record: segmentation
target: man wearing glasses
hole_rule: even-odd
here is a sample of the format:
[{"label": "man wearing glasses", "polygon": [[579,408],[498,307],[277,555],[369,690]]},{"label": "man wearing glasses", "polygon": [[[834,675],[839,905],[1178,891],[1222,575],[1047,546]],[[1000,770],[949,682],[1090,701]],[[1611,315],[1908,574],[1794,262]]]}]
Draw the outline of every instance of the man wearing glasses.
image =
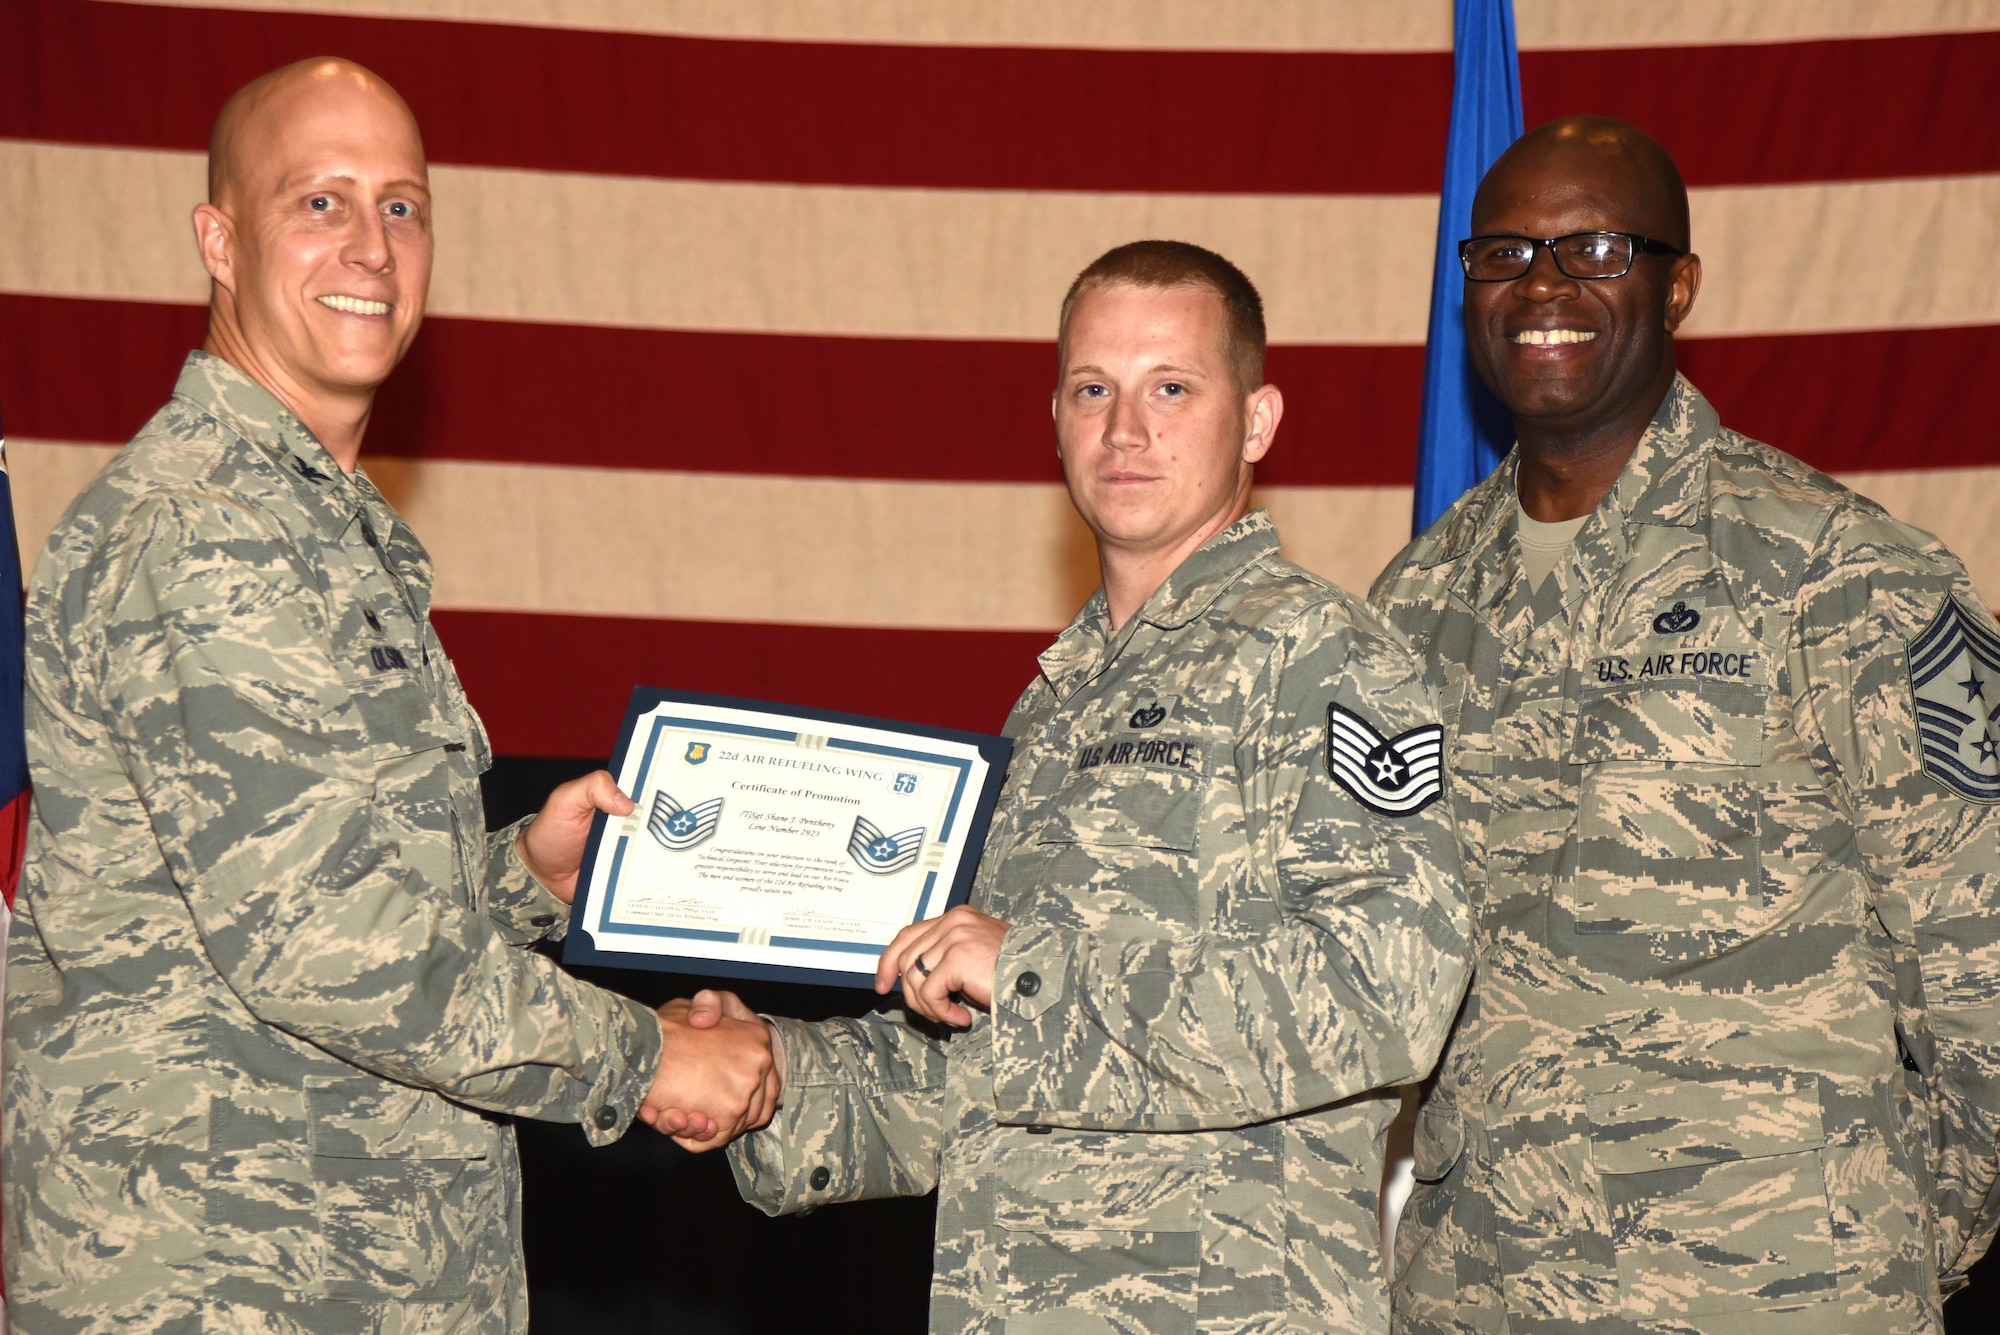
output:
[{"label": "man wearing glasses", "polygon": [[1395,1329],[1404,1332],[1484,1331],[1869,1332],[1940,1330],[1940,1306],[1992,1238],[2000,1069],[2000,632],[1958,561],[1937,542],[1787,455],[1731,432],[1674,365],[1673,335],[1694,306],[1701,276],[1680,175],[1660,145],[1617,121],[1574,117],[1519,140],[1482,181],[1463,249],[1467,341],[1479,375],[1512,412],[1519,444],[1507,460],[1389,566],[1372,600],[1416,645],[1439,697],[1475,928],[1476,978],[1418,1120],[1415,1191],[1398,1234]]}]

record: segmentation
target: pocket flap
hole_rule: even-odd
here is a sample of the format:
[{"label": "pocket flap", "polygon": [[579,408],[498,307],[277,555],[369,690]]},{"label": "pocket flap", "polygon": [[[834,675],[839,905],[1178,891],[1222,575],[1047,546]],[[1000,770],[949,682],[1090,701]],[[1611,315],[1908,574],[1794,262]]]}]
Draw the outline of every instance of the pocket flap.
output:
[{"label": "pocket flap", "polygon": [[1210,1167],[1208,1161],[1152,1160],[1144,1156],[1103,1151],[1085,1151],[1072,1154],[1011,1154],[1001,1168],[994,1207],[995,1221],[1002,1229],[1037,1232],[1084,1231],[1199,1232],[1201,1207]]},{"label": "pocket flap", "polygon": [[1072,777],[1055,797],[1051,816],[1039,836],[1039,842],[1158,848],[1189,852],[1195,848],[1205,780],[1195,773],[1137,767],[1107,767]]},{"label": "pocket flap", "polygon": [[1644,1086],[1625,1091],[1588,1096],[1593,1161],[1606,1174],[1633,1173],[1779,1155],[1817,1148],[1825,1141],[1816,1077],[1810,1075],[1773,1080],[1749,1078]]},{"label": "pocket flap", "polygon": [[497,1125],[475,1111],[453,1103],[438,1094],[366,1075],[346,1077],[308,1077],[305,1088],[310,1147],[314,1155],[331,1158],[376,1159],[444,1159],[473,1160],[487,1158],[498,1130]]},{"label": "pocket flap", "polygon": [[1661,761],[1750,767],[1761,763],[1766,689],[1758,685],[1704,680],[1682,683],[1664,682],[1586,697],[1580,703],[1569,756],[1570,763],[1587,764],[1608,761]]},{"label": "pocket flap", "polygon": [[1457,1109],[1448,1105],[1427,1103],[1418,1110],[1413,1131],[1413,1175],[1417,1180],[1429,1183],[1440,1181],[1448,1175],[1463,1153],[1466,1133],[1463,1118]]}]

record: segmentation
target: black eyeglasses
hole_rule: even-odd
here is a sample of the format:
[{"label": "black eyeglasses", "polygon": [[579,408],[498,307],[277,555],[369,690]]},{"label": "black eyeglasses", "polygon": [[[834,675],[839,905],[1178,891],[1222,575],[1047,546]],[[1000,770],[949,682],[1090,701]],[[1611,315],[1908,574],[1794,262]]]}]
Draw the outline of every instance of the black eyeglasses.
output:
[{"label": "black eyeglasses", "polygon": [[1518,280],[1531,269],[1538,249],[1548,248],[1560,273],[1577,280],[1614,279],[1625,275],[1640,252],[1678,257],[1684,252],[1665,243],[1635,234],[1616,232],[1581,232],[1553,238],[1539,239],[1510,234],[1473,237],[1458,244],[1459,255],[1467,280],[1478,282],[1501,282]]}]

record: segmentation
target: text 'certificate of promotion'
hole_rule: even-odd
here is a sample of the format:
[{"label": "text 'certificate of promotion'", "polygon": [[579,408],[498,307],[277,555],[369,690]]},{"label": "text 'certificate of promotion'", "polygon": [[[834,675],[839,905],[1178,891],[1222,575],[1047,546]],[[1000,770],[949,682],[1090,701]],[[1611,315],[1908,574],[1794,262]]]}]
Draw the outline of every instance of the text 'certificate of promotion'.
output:
[{"label": "text 'certificate of promotion'", "polygon": [[872,985],[877,958],[901,928],[965,901],[1011,746],[1007,739],[720,697],[642,689],[635,692],[612,768],[621,787],[637,804],[629,817],[598,816],[581,874],[565,961],[846,985]]}]

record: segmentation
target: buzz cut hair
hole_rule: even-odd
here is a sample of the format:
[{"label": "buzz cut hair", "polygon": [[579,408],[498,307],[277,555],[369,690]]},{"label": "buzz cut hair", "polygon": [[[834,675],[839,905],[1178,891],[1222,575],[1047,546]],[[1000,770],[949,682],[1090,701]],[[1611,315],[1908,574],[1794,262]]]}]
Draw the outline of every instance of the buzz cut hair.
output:
[{"label": "buzz cut hair", "polygon": [[1101,255],[1077,275],[1062,302],[1058,332],[1059,376],[1067,363],[1068,333],[1075,306],[1083,294],[1096,288],[1120,284],[1153,289],[1192,287],[1209,289],[1219,297],[1224,307],[1223,354],[1242,391],[1246,394],[1263,384],[1267,341],[1263,305],[1257,289],[1240,269],[1218,253],[1188,242],[1150,239],[1123,244]]}]

